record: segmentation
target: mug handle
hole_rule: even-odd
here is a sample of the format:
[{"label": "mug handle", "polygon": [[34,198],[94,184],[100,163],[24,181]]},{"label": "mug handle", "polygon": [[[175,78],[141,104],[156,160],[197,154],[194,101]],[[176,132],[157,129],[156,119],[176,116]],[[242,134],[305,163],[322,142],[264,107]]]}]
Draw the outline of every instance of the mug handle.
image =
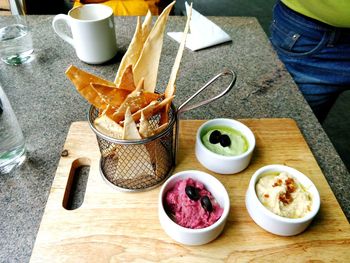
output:
[{"label": "mug handle", "polygon": [[52,23],[52,26],[56,34],[64,40],[74,47],[74,43],[73,38],[64,33],[62,30],[57,27],[59,21],[63,21],[70,27],[71,27],[70,23],[69,16],[64,14],[59,14],[55,16]]}]

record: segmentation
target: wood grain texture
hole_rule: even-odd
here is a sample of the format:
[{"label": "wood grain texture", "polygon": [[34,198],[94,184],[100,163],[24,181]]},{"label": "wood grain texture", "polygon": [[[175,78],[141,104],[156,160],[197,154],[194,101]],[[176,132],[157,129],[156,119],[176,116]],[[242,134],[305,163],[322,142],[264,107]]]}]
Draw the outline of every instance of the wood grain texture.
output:
[{"label": "wood grain texture", "polygon": [[6,10],[1,10],[0,8],[0,16],[10,16],[11,14],[11,12]]},{"label": "wood grain texture", "polygon": [[0,0],[0,9],[3,10],[10,10],[10,5],[8,0]]},{"label": "wood grain texture", "polygon": [[[256,148],[250,166],[242,172],[234,175],[220,175],[210,172],[223,183],[230,195],[231,207],[229,217],[223,233],[211,243],[201,246],[185,246],[175,242],[165,234],[158,221],[157,206],[159,187],[147,192],[135,193],[118,192],[103,181],[99,173],[99,152],[95,137],[86,122],[77,122],[72,124],[64,147],[68,152],[68,156],[61,158],[53,183],[32,254],[31,262],[150,262],[158,261],[169,262],[245,262],[249,261],[260,262],[282,260],[286,262],[344,262],[350,258],[350,226],[302,135],[294,121],[290,119],[243,119],[242,122],[252,129],[256,138]],[[317,185],[321,198],[321,208],[319,213],[306,231],[294,237],[281,237],[268,233],[255,224],[246,211],[244,199],[250,178],[257,169],[267,164],[283,164],[293,167],[306,174]],[[84,202],[81,207],[75,210],[65,210],[62,205],[69,172],[74,161],[91,165]],[[181,121],[179,163],[174,172],[193,169],[209,172],[197,162],[194,152],[196,130],[204,121]]]}]

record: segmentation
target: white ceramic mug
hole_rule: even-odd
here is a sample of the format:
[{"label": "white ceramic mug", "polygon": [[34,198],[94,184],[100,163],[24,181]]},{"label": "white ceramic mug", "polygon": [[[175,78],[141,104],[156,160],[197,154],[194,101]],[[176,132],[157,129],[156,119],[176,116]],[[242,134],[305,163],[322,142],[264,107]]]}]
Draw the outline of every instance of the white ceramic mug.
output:
[{"label": "white ceramic mug", "polygon": [[[108,6],[97,4],[89,4],[77,7],[69,11],[68,15],[60,14],[54,17],[52,24],[54,31],[64,40],[73,46],[79,59],[90,64],[101,64],[113,58],[117,54],[116,36],[115,31],[113,10]],[[59,21],[64,21],[71,28],[72,36],[71,38],[58,27]]]}]

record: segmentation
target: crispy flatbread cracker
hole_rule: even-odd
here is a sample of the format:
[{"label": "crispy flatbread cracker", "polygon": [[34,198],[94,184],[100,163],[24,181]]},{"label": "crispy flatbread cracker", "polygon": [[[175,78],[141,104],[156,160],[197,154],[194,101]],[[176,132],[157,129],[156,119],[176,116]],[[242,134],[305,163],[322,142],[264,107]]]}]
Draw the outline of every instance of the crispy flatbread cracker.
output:
[{"label": "crispy flatbread cracker", "polygon": [[145,107],[153,101],[158,99],[163,95],[161,95],[154,93],[144,92],[143,89],[143,82],[141,81],[137,88],[131,93],[130,93],[124,101],[117,110],[113,113],[112,118],[114,121],[119,122],[123,120],[125,115],[126,109],[129,108],[131,113],[133,113]]},{"label": "crispy flatbread cracker", "polygon": [[123,57],[121,62],[116,76],[114,82],[119,86],[122,82],[122,74],[129,65],[135,66],[138,60],[143,48],[144,44],[150,33],[152,28],[152,16],[150,10],[148,10],[144,21],[141,26],[141,19],[139,16],[137,19],[137,23],[135,32],[133,37],[126,52]]},{"label": "crispy flatbread cracker", "polygon": [[137,129],[136,123],[134,121],[131,115],[130,109],[128,107],[125,113],[125,117],[123,133],[123,139],[128,140],[137,140],[141,139],[141,137]]},{"label": "crispy flatbread cracker", "polygon": [[144,78],[141,78],[137,85],[136,89],[134,90],[140,91],[144,90]]},{"label": "crispy flatbread cracker", "polygon": [[136,88],[133,75],[132,65],[130,63],[125,69],[121,77],[120,84],[119,82],[118,88],[127,90],[132,91],[136,89]]},{"label": "crispy flatbread cracker", "polygon": [[143,48],[144,43],[148,36],[151,30],[152,17],[150,11],[148,11],[144,21],[141,26],[141,19],[139,16],[137,19],[137,23],[135,32],[133,37],[126,52],[123,57],[117,72],[114,82],[119,86],[122,82],[123,71],[124,72],[128,66],[134,66],[138,60]]},{"label": "crispy flatbread cracker", "polygon": [[162,144],[161,140],[154,140],[144,145],[143,145],[147,151],[143,154],[142,158],[147,157],[151,161],[153,170],[154,171],[153,176],[158,180],[162,180],[164,179],[164,175],[168,174],[172,166],[171,154],[168,153],[166,147]]},{"label": "crispy flatbread cracker", "polygon": [[165,90],[165,97],[170,97],[174,95],[175,93],[175,83],[180,65],[180,64],[185,46],[186,42],[187,35],[189,30],[192,12],[192,3],[191,3],[185,27],[182,38],[175,60],[166,89]]},{"label": "crispy flatbread cracker", "polygon": [[139,129],[139,134],[144,138],[151,137],[154,133],[154,132],[153,128],[152,128],[150,123],[146,117],[145,116],[142,110],[141,115]]},{"label": "crispy flatbread cracker", "polygon": [[99,110],[99,116],[106,115],[111,119],[114,121],[112,117],[114,113],[116,110],[116,108],[109,105],[107,105],[107,107],[105,109],[101,110]]},{"label": "crispy flatbread cracker", "polygon": [[135,65],[138,60],[141,53],[143,47],[142,36],[142,31],[141,18],[139,17],[138,16],[137,21],[136,30],[127,50],[122,59],[117,72],[114,82],[117,86],[119,86],[121,82],[122,75],[126,68],[130,65],[135,66]]},{"label": "crispy flatbread cracker", "polygon": [[155,129],[154,130],[154,134],[157,134],[161,132],[166,128],[168,127],[169,123],[165,123],[161,125]]},{"label": "crispy flatbread cracker", "polygon": [[150,11],[149,9],[146,15],[145,19],[142,25],[142,40],[143,44],[144,44],[150,33],[152,29],[152,16]]},{"label": "crispy flatbread cracker", "polygon": [[109,86],[115,86],[114,83],[94,75],[86,72],[72,65],[68,67],[65,73],[68,78],[74,85],[79,93],[91,104],[100,109],[106,109],[107,105],[101,98],[95,90],[91,87],[90,83],[102,84]]},{"label": "crispy flatbread cracker", "polygon": [[134,68],[134,77],[136,84],[143,76],[145,79],[145,90],[149,92],[154,92],[156,86],[159,63],[163,42],[164,32],[166,25],[167,20],[170,12],[175,3],[175,1],[166,7],[158,18],[153,27],[143,47],[142,51],[138,60]]},{"label": "crispy flatbread cracker", "polygon": [[[175,94],[176,86],[175,84],[182,57],[186,42],[187,35],[189,30],[192,13],[192,2],[189,9],[189,10],[185,27],[180,45],[175,60],[166,89],[165,90],[165,98],[170,97],[174,95]],[[163,124],[168,122],[168,115],[170,107],[170,105],[167,105],[161,113],[160,124]]]},{"label": "crispy flatbread cracker", "polygon": [[93,88],[104,102],[109,105],[115,108],[118,108],[124,102],[127,97],[131,92],[131,91],[113,87],[115,86],[109,86],[101,84],[93,83],[91,83],[92,88]]},{"label": "crispy flatbread cracker", "polygon": [[135,122],[137,122],[140,120],[141,116],[141,114],[142,110],[144,114],[147,119],[149,119],[149,118],[157,113],[165,107],[166,105],[171,104],[172,101],[175,96],[173,96],[169,98],[165,98],[164,100],[160,101],[153,101],[150,103],[145,107],[144,108],[139,110],[132,114],[132,116]]},{"label": "crispy flatbread cracker", "polygon": [[[127,155],[125,157],[125,151],[121,152],[118,152],[118,156],[114,157],[114,160],[118,158],[118,164],[116,165],[116,169],[114,181],[117,185],[125,185],[126,187],[130,187],[130,185],[135,185],[135,181],[139,184],[144,181],[146,184],[150,179],[154,178],[155,174],[152,159],[150,156],[150,154],[145,145],[141,144],[142,145],[132,145],[133,152],[138,154],[130,154],[130,151],[126,151]],[[135,168],[139,168],[142,167],[142,171],[135,171]]]},{"label": "crispy flatbread cracker", "polygon": [[115,144],[111,144],[108,148],[104,149],[101,148],[101,156],[104,158],[111,157],[113,158],[117,156],[117,146]]},{"label": "crispy flatbread cracker", "polygon": [[106,135],[116,139],[122,139],[123,135],[123,127],[118,124],[111,119],[107,116],[103,114],[104,115],[102,115],[94,120],[94,125],[97,130]]}]

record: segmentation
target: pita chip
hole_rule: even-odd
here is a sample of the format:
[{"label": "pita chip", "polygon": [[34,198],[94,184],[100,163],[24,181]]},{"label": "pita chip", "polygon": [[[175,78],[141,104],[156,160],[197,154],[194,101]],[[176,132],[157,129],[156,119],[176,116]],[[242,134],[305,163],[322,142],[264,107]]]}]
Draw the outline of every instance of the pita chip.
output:
[{"label": "pita chip", "polygon": [[123,135],[123,127],[118,124],[111,119],[107,116],[103,114],[104,115],[102,115],[94,120],[94,125],[97,130],[106,135],[116,139],[122,139]]},{"label": "pita chip", "polygon": [[112,87],[114,86],[102,85],[104,84],[91,83],[92,88],[93,88],[104,102],[114,108],[118,108],[124,102],[127,97],[131,92],[131,91],[123,89]]},{"label": "pita chip", "polygon": [[166,128],[168,127],[169,123],[165,123],[161,125],[155,129],[154,130],[154,134],[160,133],[161,132]]},{"label": "pita chip", "polygon": [[149,9],[146,15],[145,19],[142,25],[142,43],[144,44],[150,33],[152,29],[152,18],[150,10]]},{"label": "pita chip", "polygon": [[148,10],[144,21],[141,26],[141,19],[139,16],[137,19],[137,23],[135,32],[127,50],[123,57],[117,72],[114,82],[119,86],[122,82],[122,75],[126,68],[130,65],[135,66],[138,60],[143,48],[145,42],[148,37],[150,32],[152,28],[152,18],[150,10]]},{"label": "pita chip", "polygon": [[117,72],[114,82],[117,86],[119,86],[121,82],[122,75],[126,68],[130,65],[134,66],[136,63],[141,53],[143,47],[142,38],[142,31],[141,18],[139,17],[138,16],[137,21],[136,30],[127,50],[122,59]]},{"label": "pita chip", "polygon": [[125,69],[121,77],[120,84],[119,82],[118,88],[127,90],[132,91],[136,89],[133,75],[132,66],[130,63]]},{"label": "pita chip", "polygon": [[123,135],[122,139],[129,140],[137,140],[141,139],[141,137],[137,129],[136,123],[134,121],[131,115],[130,109],[128,107],[125,113],[124,127],[123,131]]},{"label": "pita chip", "polygon": [[139,133],[143,138],[152,137],[150,136],[154,135],[154,131],[151,126],[150,122],[148,120],[145,116],[142,110],[141,112],[141,116],[140,120]]},{"label": "pita chip", "polygon": [[122,79],[123,77],[123,73],[127,67],[131,66],[135,66],[143,49],[144,43],[148,36],[151,30],[152,18],[151,13],[148,9],[144,22],[141,26],[141,19],[139,16],[137,19],[137,23],[135,32],[133,37],[126,52],[123,57],[117,72],[114,82],[119,86],[123,83]]},{"label": "pita chip", "polygon": [[[172,96],[175,94],[176,86],[175,84],[182,57],[186,42],[187,35],[189,30],[191,17],[192,15],[192,3],[191,3],[188,14],[183,36],[180,44],[179,47],[175,60],[166,89],[165,90],[165,97],[167,98]],[[168,105],[163,109],[165,110],[161,113],[160,124],[163,124],[168,122],[168,115],[170,107],[170,105]]]},{"label": "pita chip", "polygon": [[163,95],[161,95],[154,93],[144,92],[143,89],[143,81],[141,81],[136,89],[131,93],[130,93],[124,101],[120,106],[115,112],[112,117],[114,121],[119,122],[123,120],[127,108],[129,108],[130,112],[133,113],[145,107],[153,101],[158,99]]},{"label": "pita chip", "polygon": [[192,3],[191,3],[184,31],[182,38],[175,60],[166,89],[165,90],[165,95],[166,97],[170,97],[174,95],[175,91],[175,83],[180,65],[180,64],[185,46],[186,42],[187,35],[189,30],[192,12]]},{"label": "pita chip", "polygon": [[156,86],[159,63],[160,58],[162,49],[164,33],[166,25],[167,20],[171,10],[175,3],[175,1],[166,7],[158,18],[153,27],[143,47],[142,51],[138,60],[134,68],[134,77],[136,84],[141,78],[145,78],[145,90],[149,92],[154,92]]},{"label": "pita chip", "polygon": [[147,119],[148,119],[152,116],[161,111],[166,105],[171,104],[172,101],[175,96],[173,96],[169,98],[165,98],[164,100],[160,101],[153,101],[147,105],[147,106],[142,109],[139,110],[132,114],[132,116],[135,122],[137,122],[140,120],[141,116],[141,114],[142,110],[144,114]]},{"label": "pita chip", "polygon": [[101,78],[92,74],[86,72],[72,65],[65,71],[66,75],[71,81],[74,85],[79,93],[91,104],[95,106],[96,108],[105,109],[107,106],[105,102],[92,87],[90,84],[91,83],[101,84],[109,86],[116,86],[113,82],[108,81]]}]

